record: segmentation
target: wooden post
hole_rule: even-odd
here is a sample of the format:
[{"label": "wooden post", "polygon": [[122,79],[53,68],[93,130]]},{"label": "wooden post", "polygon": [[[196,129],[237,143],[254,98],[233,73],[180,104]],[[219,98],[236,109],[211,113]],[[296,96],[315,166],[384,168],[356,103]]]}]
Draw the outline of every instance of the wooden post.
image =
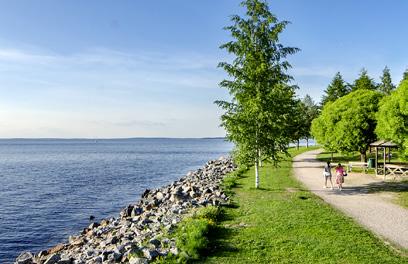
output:
[{"label": "wooden post", "polygon": [[376,151],[375,166],[375,171],[377,177],[378,175],[378,148],[376,145],[375,149]]},{"label": "wooden post", "polygon": [[386,164],[386,149],[387,148],[383,147],[383,153],[384,163],[383,161],[384,169],[383,167],[384,171],[384,181],[386,178],[386,166],[385,168]]}]

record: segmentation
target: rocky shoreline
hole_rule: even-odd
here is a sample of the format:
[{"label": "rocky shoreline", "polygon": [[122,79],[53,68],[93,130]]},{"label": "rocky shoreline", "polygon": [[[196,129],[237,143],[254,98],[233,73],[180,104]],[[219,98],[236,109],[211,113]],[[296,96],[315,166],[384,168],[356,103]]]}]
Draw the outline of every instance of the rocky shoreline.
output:
[{"label": "rocky shoreline", "polygon": [[220,184],[224,176],[236,168],[230,158],[220,158],[220,159],[207,162],[205,166],[193,172],[189,172],[186,176],[164,187],[153,190],[145,190],[140,200],[134,204],[129,205],[121,211],[118,219],[113,218],[105,219],[98,223],[92,223],[78,235],[70,236],[68,243],[58,245],[50,249],[34,254],[25,251],[16,259],[15,263],[20,264],[36,263],[41,264],[52,264],[56,263],[65,264],[96,263],[148,263],[159,256],[165,256],[171,253],[177,255],[178,251],[174,239],[165,237],[169,230],[173,230],[182,219],[195,208],[218,204],[226,202],[228,198],[221,190]]}]

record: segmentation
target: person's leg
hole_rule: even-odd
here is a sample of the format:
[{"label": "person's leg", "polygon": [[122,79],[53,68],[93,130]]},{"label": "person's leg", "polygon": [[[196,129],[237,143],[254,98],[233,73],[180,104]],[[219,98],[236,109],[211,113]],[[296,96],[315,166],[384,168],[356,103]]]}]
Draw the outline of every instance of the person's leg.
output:
[{"label": "person's leg", "polygon": [[333,189],[333,185],[332,178],[331,176],[329,179],[330,180],[331,188],[332,189]]},{"label": "person's leg", "polygon": [[325,181],[324,188],[327,188],[327,178],[329,178],[325,176]]}]

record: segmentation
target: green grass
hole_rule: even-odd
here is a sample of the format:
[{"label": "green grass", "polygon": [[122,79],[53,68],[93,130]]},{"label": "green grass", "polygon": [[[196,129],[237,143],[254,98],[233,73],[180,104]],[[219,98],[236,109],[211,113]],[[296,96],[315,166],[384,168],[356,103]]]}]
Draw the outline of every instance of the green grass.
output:
[{"label": "green grass", "polygon": [[209,206],[193,211],[192,215],[184,219],[178,225],[175,233],[169,235],[176,240],[176,244],[179,251],[179,255],[174,255],[170,254],[164,257],[156,259],[154,263],[160,264],[185,263],[190,263],[191,261],[199,259],[203,251],[208,247],[209,239],[209,233],[216,227],[218,222],[223,214],[223,210],[221,207]]},{"label": "green grass", "polygon": [[[210,233],[210,242],[206,257],[198,263],[408,263],[408,258],[401,255],[407,252],[399,253],[387,246],[379,239],[361,227],[348,217],[328,205],[319,198],[303,188],[291,175],[291,159],[281,163],[280,168],[273,168],[270,164],[265,164],[261,171],[261,189],[254,189],[254,173],[253,169],[237,176],[237,180],[232,189],[235,193],[232,204],[225,209],[224,219],[218,227]],[[292,150],[293,156],[306,149]]]}]

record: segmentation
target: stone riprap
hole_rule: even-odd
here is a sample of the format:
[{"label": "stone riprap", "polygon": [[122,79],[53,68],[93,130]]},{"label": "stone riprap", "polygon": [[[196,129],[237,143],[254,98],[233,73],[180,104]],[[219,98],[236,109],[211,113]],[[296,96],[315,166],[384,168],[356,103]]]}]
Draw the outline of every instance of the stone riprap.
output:
[{"label": "stone riprap", "polygon": [[230,158],[221,158],[209,162],[202,168],[188,174],[179,180],[167,186],[153,190],[145,190],[141,198],[137,203],[129,205],[121,211],[118,219],[113,218],[105,219],[98,223],[92,223],[78,235],[69,237],[69,242],[65,244],[60,244],[50,249],[42,251],[34,255],[29,252],[22,253],[14,262],[19,264],[32,263],[45,264],[62,263],[66,264],[73,263],[147,263],[159,256],[165,256],[170,253],[177,254],[178,250],[174,240],[165,236],[194,208],[215,205],[228,201],[228,197],[222,192],[220,184],[225,174],[234,170],[235,166]]}]

